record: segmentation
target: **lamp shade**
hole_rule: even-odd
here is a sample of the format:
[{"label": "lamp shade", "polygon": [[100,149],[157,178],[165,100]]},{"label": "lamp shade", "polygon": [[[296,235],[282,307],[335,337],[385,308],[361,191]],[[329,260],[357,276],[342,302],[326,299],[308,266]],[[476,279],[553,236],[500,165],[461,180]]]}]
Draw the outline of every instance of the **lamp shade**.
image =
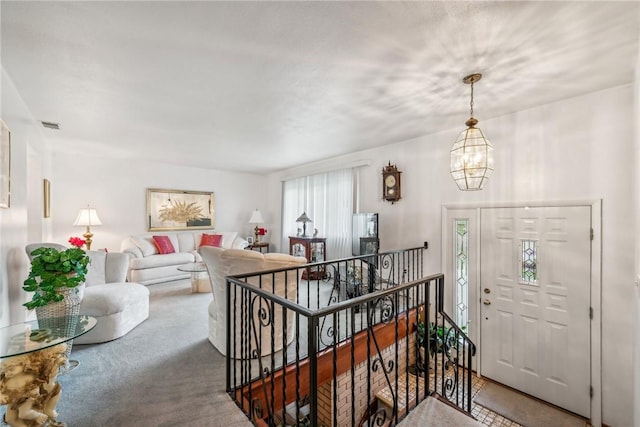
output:
[{"label": "lamp shade", "polygon": [[485,136],[483,132],[478,128],[472,126],[461,132],[451,149],[450,160],[450,172],[460,190],[481,190],[483,186],[492,174],[494,168],[493,151],[493,147],[491,143]]},{"label": "lamp shade", "polygon": [[96,226],[103,225],[97,214],[96,210],[90,207],[81,209],[73,225],[76,226]]},{"label": "lamp shade", "polygon": [[262,212],[257,209],[253,211],[251,217],[249,221],[250,224],[260,224],[264,223],[264,221],[261,213]]},{"label": "lamp shade", "polygon": [[303,212],[303,214],[299,216],[296,220],[296,222],[300,222],[304,223],[311,222],[313,221],[306,215],[306,212]]}]

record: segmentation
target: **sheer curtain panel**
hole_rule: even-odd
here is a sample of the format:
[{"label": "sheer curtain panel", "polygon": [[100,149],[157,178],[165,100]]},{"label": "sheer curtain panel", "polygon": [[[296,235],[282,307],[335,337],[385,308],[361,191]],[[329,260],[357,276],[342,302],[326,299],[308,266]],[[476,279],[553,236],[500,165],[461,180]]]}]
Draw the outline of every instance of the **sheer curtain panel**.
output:
[{"label": "sheer curtain panel", "polygon": [[294,221],[305,211],[313,222],[307,225],[307,235],[312,236],[314,228],[318,230],[318,236],[326,238],[327,258],[333,259],[351,256],[351,219],[353,211],[354,179],[354,170],[349,168],[283,181],[283,204],[282,225],[283,235],[282,248],[289,248],[288,236],[297,236],[297,228],[301,226]]}]

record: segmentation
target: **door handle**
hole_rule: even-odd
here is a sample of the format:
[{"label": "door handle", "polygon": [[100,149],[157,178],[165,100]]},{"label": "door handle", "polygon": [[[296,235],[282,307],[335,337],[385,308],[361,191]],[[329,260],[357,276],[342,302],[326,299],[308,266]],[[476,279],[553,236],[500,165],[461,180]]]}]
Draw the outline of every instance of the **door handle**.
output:
[{"label": "door handle", "polygon": [[492,291],[488,288],[485,288],[484,291],[484,293],[488,294]]},{"label": "door handle", "polygon": [[487,299],[485,299],[483,303],[485,305],[491,305],[491,301]]}]

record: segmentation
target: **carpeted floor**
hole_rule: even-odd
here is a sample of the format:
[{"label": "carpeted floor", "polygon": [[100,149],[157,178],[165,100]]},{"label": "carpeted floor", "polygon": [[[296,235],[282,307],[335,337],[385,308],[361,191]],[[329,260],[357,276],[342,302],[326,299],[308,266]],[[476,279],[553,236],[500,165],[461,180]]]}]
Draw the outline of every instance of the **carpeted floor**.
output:
[{"label": "carpeted floor", "polygon": [[408,427],[420,426],[423,427],[480,427],[483,425],[472,418],[453,408],[440,402],[436,399],[432,397],[428,397],[425,401],[422,402],[401,421],[397,426]]},{"label": "carpeted floor", "polygon": [[80,366],[70,373],[58,377],[63,389],[58,408],[59,420],[67,422],[69,427],[130,426],[143,427],[150,426],[220,426],[231,427],[252,425],[225,393],[224,358],[207,340],[207,307],[212,297],[210,293],[190,293],[190,282],[186,280],[148,286],[151,292],[150,318],[122,338],[106,343],[73,347],[72,358],[81,361]]}]

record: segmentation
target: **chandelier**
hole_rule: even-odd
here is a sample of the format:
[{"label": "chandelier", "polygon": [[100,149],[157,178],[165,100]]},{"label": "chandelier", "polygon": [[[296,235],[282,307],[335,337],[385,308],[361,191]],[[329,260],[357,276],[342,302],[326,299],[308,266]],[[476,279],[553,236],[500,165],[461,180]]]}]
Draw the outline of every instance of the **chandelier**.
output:
[{"label": "chandelier", "polygon": [[450,157],[450,173],[461,191],[480,190],[491,175],[494,167],[493,154],[493,146],[480,129],[474,126],[479,122],[473,116],[473,93],[474,83],[480,80],[482,75],[478,73],[467,76],[463,78],[463,83],[471,85],[470,117],[465,124],[468,128],[460,133],[451,150]]}]

